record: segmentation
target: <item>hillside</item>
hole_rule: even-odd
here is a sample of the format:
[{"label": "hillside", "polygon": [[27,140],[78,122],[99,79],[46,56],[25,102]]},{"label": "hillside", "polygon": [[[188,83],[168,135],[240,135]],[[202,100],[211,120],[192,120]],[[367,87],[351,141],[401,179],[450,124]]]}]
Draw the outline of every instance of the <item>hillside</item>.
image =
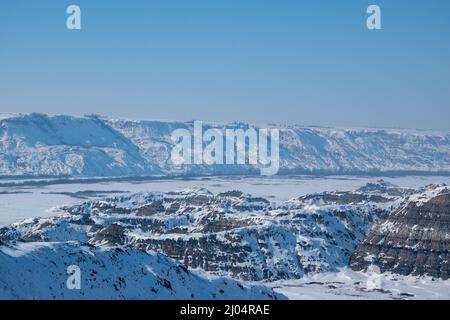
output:
[{"label": "hillside", "polygon": [[[173,146],[171,139],[172,131],[179,128],[192,129],[193,122],[132,121],[124,120],[106,119],[94,116],[79,117],[31,114],[27,115],[11,115],[0,117],[0,176],[75,176],[79,177],[108,176],[137,176],[161,174],[166,175],[241,174],[257,173],[256,169],[246,165],[226,166],[222,165],[206,166],[201,165],[177,167],[172,164],[169,156]],[[450,173],[450,133],[445,133],[410,130],[376,129],[341,129],[293,126],[270,126],[280,129],[280,173],[316,173],[343,174],[391,172],[403,173],[418,172],[427,174],[439,172]],[[204,123],[205,130],[209,128],[239,128],[246,129],[253,126],[246,124],[220,124]]]},{"label": "hillside", "polygon": [[[157,299],[193,299],[197,300],[216,299],[279,299],[284,297],[274,293],[271,289],[261,286],[253,286],[245,285],[231,279],[213,277],[194,273],[164,256],[130,248],[97,248],[78,242],[27,242],[29,243],[6,244],[0,245],[0,299],[126,299],[130,300]],[[66,285],[68,278],[67,267],[75,265],[81,269],[81,289],[69,290]]]}]

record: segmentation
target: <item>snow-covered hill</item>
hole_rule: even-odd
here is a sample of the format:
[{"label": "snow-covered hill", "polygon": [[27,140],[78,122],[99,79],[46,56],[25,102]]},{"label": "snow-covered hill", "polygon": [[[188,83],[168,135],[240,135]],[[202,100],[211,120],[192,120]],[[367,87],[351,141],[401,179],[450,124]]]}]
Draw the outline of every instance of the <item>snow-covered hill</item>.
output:
[{"label": "snow-covered hill", "polygon": [[[399,187],[381,180],[352,191],[333,191],[305,195],[285,201],[270,202],[270,198],[256,197],[235,190],[214,194],[204,189],[186,189],[182,191],[138,193],[82,202],[78,204],[59,207],[62,213],[48,218],[31,218],[0,229],[0,298],[104,298],[108,299],[159,298],[191,298],[208,299],[277,298],[272,291],[264,287],[244,285],[234,281],[273,281],[309,278],[328,272],[337,272],[348,266],[357,270],[369,270],[372,265],[379,265],[381,272],[420,275],[448,278],[448,187],[441,185],[430,185],[418,190]],[[66,278],[65,269],[70,265],[78,265],[84,272],[83,291],[68,291],[65,285]],[[412,297],[406,292],[382,291],[393,298]],[[356,291],[373,291],[353,281]]]},{"label": "snow-covered hill", "polygon": [[[180,128],[192,129],[193,122],[134,121],[107,119],[94,116],[79,117],[31,114],[27,115],[11,115],[0,117],[0,176],[128,176],[162,174],[189,174],[193,175],[210,174],[230,174],[255,172],[250,166],[192,166],[177,168],[171,163],[170,152],[173,146],[171,135],[174,130]],[[280,129],[280,173],[331,173],[336,174],[390,172],[450,172],[450,134],[412,130],[376,129],[340,129],[294,126],[269,126]],[[239,123],[229,124],[216,124],[208,123],[204,128],[247,128],[252,125]]]},{"label": "snow-covered hill", "polygon": [[[177,264],[172,260],[162,255],[129,248],[97,248],[78,242],[32,242],[0,245],[0,299],[139,299],[202,299],[283,299],[282,295],[276,294],[270,289],[263,286],[251,286],[226,278],[220,278],[194,273]],[[80,289],[68,289],[67,284],[68,277],[67,270],[68,266],[77,266],[81,272],[81,284]]]},{"label": "snow-covered hill", "polygon": [[116,176],[150,174],[159,171],[141,156],[139,148],[119,132],[113,129],[103,121],[94,117],[79,118],[64,116],[50,116],[36,114],[11,117],[0,120],[0,175],[16,175],[84,176]]},{"label": "snow-covered hill", "polygon": [[272,203],[264,198],[255,197],[236,191],[213,194],[203,189],[186,190],[166,193],[142,193],[86,202],[76,206],[61,208],[67,213],[49,218],[31,219],[0,229],[0,242],[23,241],[27,242],[46,241],[54,242],[69,241],[80,241],[100,247],[131,246],[138,249],[156,251],[171,257],[188,267],[199,268],[212,273],[252,281],[300,278],[306,274],[336,270],[347,265],[355,248],[375,221],[397,206],[399,199],[410,191],[380,183],[368,186],[375,191],[329,192],[305,196],[281,203]]}]

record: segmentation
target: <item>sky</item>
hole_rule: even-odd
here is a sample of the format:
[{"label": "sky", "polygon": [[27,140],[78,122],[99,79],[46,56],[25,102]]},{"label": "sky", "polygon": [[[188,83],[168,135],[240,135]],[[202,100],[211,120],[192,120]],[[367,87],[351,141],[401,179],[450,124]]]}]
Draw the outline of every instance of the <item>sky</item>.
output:
[{"label": "sky", "polygon": [[[225,121],[311,125],[339,127],[384,127],[450,130],[450,0],[306,0],[70,0],[0,0],[0,112],[32,112],[81,115],[94,113],[111,117],[146,119]],[[72,4],[79,5],[82,13],[82,30],[66,29],[66,8]],[[382,13],[382,30],[367,30],[367,7],[371,4],[379,5]]]}]

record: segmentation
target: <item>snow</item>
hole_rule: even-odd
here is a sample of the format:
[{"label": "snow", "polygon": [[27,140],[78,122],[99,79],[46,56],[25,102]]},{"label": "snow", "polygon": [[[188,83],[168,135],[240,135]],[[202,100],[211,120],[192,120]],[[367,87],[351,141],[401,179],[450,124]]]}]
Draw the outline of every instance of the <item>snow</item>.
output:
[{"label": "snow", "polygon": [[[153,198],[170,197],[169,192],[185,190],[181,195],[203,195],[210,197],[222,192],[236,190],[269,200],[270,205],[242,198],[234,201],[233,205],[248,208],[236,211],[220,204],[215,207],[224,220],[236,216],[242,221],[251,221],[251,226],[244,225],[229,232],[215,232],[218,241],[224,243],[231,237],[252,251],[249,260],[237,263],[238,267],[249,267],[263,260],[270,272],[287,274],[291,279],[269,284],[291,299],[450,299],[450,282],[437,279],[386,274],[354,272],[344,267],[356,242],[363,238],[375,209],[388,209],[400,206],[404,198],[374,205],[370,203],[348,204],[327,204],[321,197],[303,201],[298,197],[328,191],[343,191],[354,190],[378,179],[386,172],[408,174],[412,172],[431,173],[450,173],[450,133],[444,132],[404,129],[358,128],[332,128],[293,126],[274,126],[280,129],[280,155],[282,175],[270,177],[248,176],[253,173],[250,166],[195,166],[179,168],[173,166],[169,156],[173,143],[170,138],[172,131],[181,128],[192,129],[193,122],[107,119],[94,116],[78,117],[56,115],[0,113],[0,227],[13,224],[13,232],[33,235],[32,242],[0,245],[0,298],[94,299],[187,299],[194,292],[199,299],[251,299],[268,298],[272,293],[266,288],[211,275],[200,270],[186,271],[174,261],[160,254],[129,248],[106,248],[106,243],[96,243],[97,247],[87,245],[89,238],[86,225],[73,223],[62,209],[87,201],[109,198],[119,208],[135,208]],[[155,216],[163,221],[166,231],[177,227],[186,229],[186,234],[160,234],[139,229],[127,230],[126,236],[135,241],[151,238],[157,240],[176,238],[182,240],[199,239],[205,236],[198,222],[209,212],[201,208],[180,216]],[[418,189],[430,184],[450,183],[448,176],[411,176],[383,177],[387,185]],[[85,278],[81,292],[67,291],[65,266],[81,262],[82,269],[102,274],[97,279],[105,284],[92,283],[93,277]],[[436,185],[424,188],[406,198],[420,206],[446,188]],[[98,225],[121,224],[123,219],[132,218],[132,214],[110,214],[93,212],[91,217]],[[240,128],[251,126],[243,123],[205,123],[205,127]],[[282,221],[297,218],[295,230],[288,230]],[[399,227],[386,222],[382,227],[389,230]],[[267,208],[262,216],[256,206]],[[339,218],[339,212],[345,213],[345,219]],[[33,242],[37,239],[51,242]]]},{"label": "snow", "polygon": [[158,172],[158,170],[142,158],[137,147],[120,133],[112,129],[101,120],[94,117],[87,117],[79,118],[61,115],[57,116],[50,116],[38,114],[20,115],[0,120],[0,174],[8,176],[19,176],[23,175],[36,176],[42,175],[61,176],[90,176],[94,175],[105,176],[116,176],[150,174]]},{"label": "snow", "polygon": [[338,272],[325,273],[310,275],[298,280],[292,280],[269,283],[276,291],[286,296],[291,300],[310,300],[314,299],[323,300],[341,300],[368,299],[372,300],[407,299],[425,299],[446,300],[450,300],[450,280],[435,279],[430,277],[426,277],[404,276],[388,273],[379,274],[375,272],[356,272],[347,268],[343,268]]},{"label": "snow", "polygon": [[[94,245],[105,246],[111,242],[132,245],[138,248],[153,248],[160,252],[169,254],[182,262],[192,256],[202,255],[211,256],[216,254],[224,257],[239,253],[232,248],[242,247],[239,263],[232,266],[240,268],[232,270],[228,263],[215,265],[213,270],[222,275],[230,275],[245,280],[291,278],[301,277],[304,273],[330,271],[348,264],[352,251],[385,207],[394,205],[397,199],[369,202],[358,193],[343,194],[357,202],[341,202],[326,201],[312,205],[309,197],[300,197],[279,203],[271,203],[263,198],[259,199],[252,196],[238,193],[216,195],[202,188],[191,188],[177,193],[142,192],[129,195],[122,195],[101,200],[87,201],[82,204],[63,209],[74,215],[64,214],[51,218],[34,220],[16,224],[5,230],[4,234],[7,239],[47,239],[51,241],[64,241],[73,240],[84,241]],[[113,230],[120,225],[120,238],[110,238],[96,232],[109,229]],[[195,249],[186,256],[181,242],[190,243],[197,242],[201,246]],[[173,245],[166,245],[172,241],[179,241],[180,250],[176,254],[172,251]],[[89,234],[87,227],[95,223],[95,234]],[[336,197],[335,193],[321,195],[314,195],[314,197]],[[81,222],[73,221],[74,217],[86,217]],[[177,205],[174,211],[170,210],[173,204]],[[184,233],[178,232],[177,228],[183,228]],[[202,247],[207,241],[209,246]],[[210,267],[215,263],[211,260]]]},{"label": "snow", "polygon": [[[251,166],[197,166],[175,167],[170,160],[170,152],[173,146],[171,135],[176,128],[192,129],[193,122],[135,121],[102,118],[93,116],[79,117],[60,115],[25,114],[0,116],[0,176],[76,176],[80,177],[105,176],[179,175],[244,174],[255,173]],[[280,130],[280,154],[281,172],[310,174],[315,173],[340,174],[419,171],[428,173],[433,172],[450,172],[450,134],[446,132],[423,131],[410,129],[328,128],[293,126],[277,126]],[[205,130],[209,128],[235,128],[260,127],[242,123],[221,124],[204,122]]]},{"label": "snow", "polygon": [[[8,181],[0,180],[0,227],[9,224],[31,217],[48,217],[59,213],[58,206],[69,206],[80,202],[81,200],[67,194],[83,191],[99,191],[100,195],[87,195],[91,199],[99,199],[107,195],[113,196],[119,195],[123,192],[129,193],[146,192],[168,192],[192,188],[202,188],[207,189],[214,193],[218,193],[238,189],[245,193],[249,193],[259,197],[265,197],[272,201],[279,203],[298,196],[326,191],[326,190],[343,191],[354,190],[363,186],[367,183],[377,181],[379,177],[343,176],[318,177],[296,176],[253,177],[244,176],[235,176],[231,177],[208,177],[184,179],[163,179],[143,181],[130,179],[129,181],[119,182],[75,183],[64,183],[39,186],[34,186],[24,181],[24,186],[18,187],[2,186],[3,183],[8,183]],[[401,187],[417,189],[426,185],[434,183],[443,183],[450,184],[450,176],[415,176],[410,177],[382,177],[383,179]]]},{"label": "snow", "polygon": [[[252,285],[241,283],[231,279],[210,276],[206,277],[200,273],[189,271],[168,258],[161,255],[128,248],[100,248],[88,247],[76,242],[40,242],[38,243],[20,243],[8,246],[0,245],[0,299],[129,299],[133,300],[158,299],[187,299],[191,300],[230,299],[256,300],[261,299],[283,299],[284,295],[276,294],[270,289],[260,285]],[[73,265],[79,267],[81,272],[81,288],[77,290],[69,290],[66,284],[68,279],[67,267]]]},{"label": "snow", "polygon": [[[39,207],[49,209],[47,205],[76,204],[85,200],[65,195],[48,194],[51,192],[73,192],[85,190],[106,192],[106,196],[122,200],[117,202],[118,207],[130,208],[138,207],[150,199],[159,199],[163,190],[168,192],[188,187],[178,195],[188,196],[193,194],[211,196],[215,193],[238,189],[256,192],[255,196],[277,195],[269,199],[293,212],[286,219],[297,213],[307,214],[297,232],[299,237],[294,237],[281,225],[268,223],[272,221],[282,221],[283,216],[278,217],[283,211],[273,207],[269,215],[258,216],[252,211],[239,212],[240,219],[257,218],[261,226],[260,235],[270,234],[263,239],[272,255],[267,264],[281,270],[293,270],[297,268],[290,259],[291,249],[301,253],[301,263],[306,263],[319,273],[309,273],[300,280],[286,280],[268,284],[278,292],[292,299],[419,299],[423,298],[450,299],[449,282],[425,277],[405,277],[387,274],[379,275],[356,272],[344,268],[337,272],[323,272],[345,264],[345,257],[340,254],[321,237],[321,233],[341,234],[348,229],[359,239],[362,235],[359,230],[364,221],[352,220],[353,227],[345,220],[338,221],[329,212],[334,210],[346,212],[347,217],[361,217],[371,210],[370,203],[359,204],[357,210],[347,205],[329,205],[322,201],[305,203],[302,208],[299,196],[328,189],[341,190],[357,189],[369,182],[375,182],[378,178],[360,177],[327,177],[317,178],[292,176],[266,178],[252,177],[226,177],[162,180],[140,182],[107,182],[91,184],[56,184],[38,187],[12,189],[8,187],[0,189],[0,215],[3,219],[17,221],[19,216],[8,215],[3,198],[12,200],[12,208],[22,208],[24,217],[35,217]],[[141,281],[155,284],[154,278],[160,271],[145,261],[151,258],[132,252],[133,261],[123,260],[118,265],[108,262],[114,255],[99,243],[97,249],[85,246],[87,230],[84,226],[64,221],[64,214],[57,210],[47,213],[51,217],[38,220],[32,219],[14,225],[20,233],[41,234],[49,239],[50,243],[27,243],[0,247],[0,274],[11,274],[13,262],[23,264],[23,270],[19,268],[18,273],[25,281],[11,291],[14,277],[0,277],[0,297],[33,298],[79,298],[131,299],[136,298],[178,298],[177,294],[167,292],[157,296],[142,292]],[[86,261],[85,269],[94,270],[96,263],[108,264],[108,270],[103,279],[111,285],[115,284],[125,266],[132,265],[132,273],[140,266],[144,266],[148,273],[143,280],[131,277],[133,290],[117,292],[103,289],[97,291],[78,293],[67,293],[62,285],[55,289],[42,284],[50,283],[50,279],[39,271],[35,274],[27,275],[26,270],[57,260],[64,264],[73,263],[65,258],[72,255]],[[385,178],[385,186],[399,185],[410,188],[432,183],[448,182],[449,177],[405,177]],[[424,188],[419,193],[408,196],[415,201],[425,201],[446,189],[442,186],[435,185]],[[146,233],[137,228],[126,235],[134,239],[167,239],[175,235]],[[108,224],[129,218],[129,215],[99,214],[93,219],[100,224]],[[259,245],[251,235],[251,229],[245,227],[238,230],[240,236],[256,253]],[[189,227],[189,220],[174,217],[168,220],[167,229],[177,226]],[[190,229],[193,233],[176,235],[185,240],[205,236]],[[209,281],[216,276],[197,270],[193,272],[204,281]],[[56,280],[62,282],[66,275],[62,271],[46,265],[47,269],[62,276]],[[334,238],[338,241],[337,246],[342,248],[351,247],[351,243]],[[104,198],[105,194],[86,194],[87,199]],[[202,298],[213,298],[212,291],[194,286],[192,290],[202,290],[211,294]],[[381,288],[372,288],[371,284],[374,280],[382,282]],[[32,192],[23,194],[1,194],[18,190]],[[197,220],[203,215],[201,211],[191,213]],[[132,195],[119,193],[124,191],[139,192]],[[249,205],[241,199],[235,203],[242,205]],[[224,242],[225,238],[218,233],[218,240]],[[315,217],[321,216],[322,223],[317,223]],[[213,284],[207,282],[206,287],[215,288]],[[51,229],[41,227],[53,223]],[[306,251],[298,243],[307,244]],[[100,260],[91,261],[85,255]],[[109,195],[108,190],[117,190]],[[23,292],[30,292],[29,297]],[[26,199],[34,199],[31,203]]]},{"label": "snow", "polygon": [[264,177],[235,176],[231,177],[201,177],[185,179],[163,179],[143,181],[139,180],[132,180],[120,182],[109,181],[92,183],[68,183],[62,179],[59,184],[41,185],[36,186],[27,183],[27,179],[23,181],[24,185],[20,187],[1,186],[10,181],[0,180],[0,226],[10,224],[31,217],[48,217],[59,213],[58,206],[68,206],[78,203],[83,200],[66,194],[87,191],[99,191],[98,195],[93,194],[85,196],[90,199],[99,199],[105,196],[112,196],[119,195],[123,192],[127,193],[148,192],[168,192],[192,188],[202,188],[207,189],[214,193],[218,193],[236,189],[260,197],[264,197],[276,203],[284,202],[292,198],[308,194],[323,192],[328,190],[339,191],[354,190],[363,186],[369,182],[374,182],[381,178],[401,187],[417,189],[429,184],[438,183],[450,184],[450,176],[373,177],[349,176],[331,176],[321,177],[299,176],[282,176]]}]

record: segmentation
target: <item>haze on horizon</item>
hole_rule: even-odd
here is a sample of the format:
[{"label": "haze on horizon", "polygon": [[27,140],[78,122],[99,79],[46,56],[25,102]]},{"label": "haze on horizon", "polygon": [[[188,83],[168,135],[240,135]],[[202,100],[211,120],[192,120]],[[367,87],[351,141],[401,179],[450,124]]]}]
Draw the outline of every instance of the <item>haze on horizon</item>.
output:
[{"label": "haze on horizon", "polygon": [[[108,4],[84,0],[41,1],[5,0],[0,3],[0,112],[65,114],[80,115],[93,113],[119,118],[224,121],[313,125],[336,127],[393,127],[450,130],[450,19],[450,2],[445,0],[389,1],[383,0],[309,1],[227,1],[223,0],[161,1],[118,0]],[[65,28],[66,9],[69,4],[78,4],[82,11],[82,31],[70,31]],[[378,4],[382,10],[382,31],[369,31],[365,26],[368,4]]]}]

